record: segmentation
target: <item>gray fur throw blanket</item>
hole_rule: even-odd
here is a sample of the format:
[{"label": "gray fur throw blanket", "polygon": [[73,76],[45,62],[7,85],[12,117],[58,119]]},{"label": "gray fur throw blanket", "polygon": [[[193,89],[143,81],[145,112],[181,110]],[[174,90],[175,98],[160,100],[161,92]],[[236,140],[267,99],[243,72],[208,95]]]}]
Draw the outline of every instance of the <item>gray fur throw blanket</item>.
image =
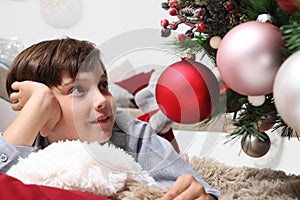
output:
[{"label": "gray fur throw blanket", "polygon": [[[207,157],[203,158],[195,157],[190,157],[184,154],[183,157],[198,173],[203,179],[213,187],[221,191],[221,196],[218,200],[230,200],[234,199],[245,200],[295,200],[300,199],[300,175],[286,174],[285,172],[268,168],[258,169],[260,168],[242,167],[234,167],[221,163],[214,159]],[[132,181],[128,181],[123,191],[119,191],[115,197],[115,199],[131,200],[132,199],[146,199],[148,200],[157,199],[162,196],[165,191],[153,187],[149,187],[144,184],[140,184]]]},{"label": "gray fur throw blanket", "polygon": [[[116,147],[105,145],[104,146],[93,143],[83,143],[79,141],[67,141],[63,142],[53,143],[43,150],[31,154],[26,158],[20,158],[19,162],[9,170],[7,174],[16,178],[25,183],[45,185],[67,189],[74,189],[93,193],[111,198],[115,200],[152,200],[159,199],[167,190],[158,187],[153,179],[135,162],[133,158],[124,151]],[[221,195],[220,200],[229,200],[233,199],[250,200],[281,200],[300,199],[300,175],[287,174],[282,171],[265,168],[264,169],[245,167],[235,167],[226,165],[208,157],[202,158],[183,155],[183,157],[208,184],[221,191]]]}]

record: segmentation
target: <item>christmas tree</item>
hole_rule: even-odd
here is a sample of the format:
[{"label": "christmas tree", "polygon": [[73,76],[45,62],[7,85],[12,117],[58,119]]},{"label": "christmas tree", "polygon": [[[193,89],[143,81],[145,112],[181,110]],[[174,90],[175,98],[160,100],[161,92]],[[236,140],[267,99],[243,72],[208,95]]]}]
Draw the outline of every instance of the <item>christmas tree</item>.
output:
[{"label": "christmas tree", "polygon": [[[300,129],[300,125],[294,119],[290,120],[293,116],[281,107],[296,106],[297,103],[290,105],[284,104],[282,98],[275,94],[283,90],[293,92],[288,85],[283,89],[274,83],[278,72],[282,65],[295,65],[296,60],[300,55],[300,1],[296,0],[224,0],[167,0],[162,3],[162,8],[166,10],[174,21],[167,19],[162,19],[160,23],[162,27],[161,33],[162,37],[169,37],[172,31],[176,31],[180,25],[188,27],[186,31],[178,35],[170,44],[176,50],[193,54],[203,52],[207,53],[218,68],[223,83],[221,97],[226,100],[226,112],[233,114],[232,124],[236,127],[229,135],[230,140],[242,136],[242,148],[249,156],[258,157],[263,155],[269,150],[263,151],[259,154],[251,154],[251,150],[247,153],[251,137],[269,146],[270,140],[265,130],[282,128],[282,136],[293,137]],[[220,109],[216,109],[203,123],[207,123],[219,114]],[[293,56],[293,64],[284,63]],[[267,71],[261,68],[268,65],[271,69]],[[247,70],[240,66],[247,65]],[[284,79],[291,79],[285,75]],[[236,65],[242,65],[232,68]]]}]

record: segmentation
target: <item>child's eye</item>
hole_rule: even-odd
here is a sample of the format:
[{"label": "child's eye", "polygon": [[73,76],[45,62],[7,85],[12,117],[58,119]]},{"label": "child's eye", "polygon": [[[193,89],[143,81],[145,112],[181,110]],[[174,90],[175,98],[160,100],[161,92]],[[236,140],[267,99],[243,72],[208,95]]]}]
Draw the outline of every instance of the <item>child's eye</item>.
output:
[{"label": "child's eye", "polygon": [[99,85],[100,89],[103,90],[108,90],[108,82],[106,81],[101,81]]},{"label": "child's eye", "polygon": [[74,86],[72,89],[71,93],[74,94],[80,94],[84,92],[85,91],[83,87],[81,86]]}]

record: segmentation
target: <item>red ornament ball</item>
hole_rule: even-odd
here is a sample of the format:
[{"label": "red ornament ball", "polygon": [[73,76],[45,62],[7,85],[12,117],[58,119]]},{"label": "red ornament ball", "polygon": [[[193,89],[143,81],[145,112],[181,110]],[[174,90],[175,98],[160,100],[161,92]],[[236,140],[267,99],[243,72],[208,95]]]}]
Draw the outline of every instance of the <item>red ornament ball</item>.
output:
[{"label": "red ornament ball", "polygon": [[298,11],[299,9],[300,2],[297,0],[276,0],[276,1],[281,8],[286,11],[290,13],[293,13]]},{"label": "red ornament ball", "polygon": [[157,82],[156,89],[156,100],[161,111],[170,119],[178,123],[187,124],[197,123],[209,117],[216,107],[219,99],[219,84],[216,77],[209,68],[200,63],[186,59],[183,60],[170,65],[160,76]]}]

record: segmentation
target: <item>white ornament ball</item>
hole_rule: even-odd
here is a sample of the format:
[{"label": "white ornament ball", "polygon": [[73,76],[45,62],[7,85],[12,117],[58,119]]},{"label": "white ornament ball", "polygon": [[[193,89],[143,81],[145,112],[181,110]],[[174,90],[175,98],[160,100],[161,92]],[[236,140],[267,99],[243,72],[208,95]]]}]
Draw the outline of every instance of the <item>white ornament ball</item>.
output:
[{"label": "white ornament ball", "polygon": [[82,0],[62,0],[58,1],[48,0],[42,0],[41,3],[41,13],[44,20],[50,25],[56,28],[68,28],[76,24],[80,19],[83,13],[83,5],[81,1]]},{"label": "white ornament ball", "polygon": [[210,46],[214,49],[218,49],[219,45],[220,45],[221,41],[222,40],[220,36],[215,36],[211,37],[211,38],[209,42]]},{"label": "white ornament ball", "polygon": [[284,121],[288,125],[296,130],[300,131],[300,77],[299,79],[300,71],[300,51],[297,52],[288,57],[281,66],[275,78],[274,85],[274,89],[273,93],[275,106],[279,114]]},{"label": "white ornament ball", "polygon": [[263,105],[265,101],[265,95],[260,95],[262,96],[248,96],[248,102],[252,105],[257,107]]}]

